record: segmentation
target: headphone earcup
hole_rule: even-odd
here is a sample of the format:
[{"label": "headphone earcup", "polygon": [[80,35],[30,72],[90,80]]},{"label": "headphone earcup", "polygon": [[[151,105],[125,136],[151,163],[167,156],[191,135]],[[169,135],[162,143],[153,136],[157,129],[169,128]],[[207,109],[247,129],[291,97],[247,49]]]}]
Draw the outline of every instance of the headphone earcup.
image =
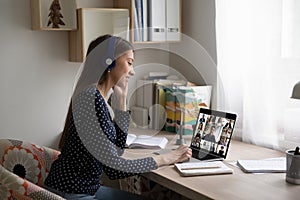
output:
[{"label": "headphone earcup", "polygon": [[114,59],[109,66],[107,68],[108,71],[111,71],[115,66],[116,61]]},{"label": "headphone earcup", "polygon": [[111,36],[108,40],[106,55],[105,53],[103,60],[103,65],[104,65],[106,69],[111,70],[115,65],[114,51],[114,47],[116,39],[116,37],[115,36]]}]

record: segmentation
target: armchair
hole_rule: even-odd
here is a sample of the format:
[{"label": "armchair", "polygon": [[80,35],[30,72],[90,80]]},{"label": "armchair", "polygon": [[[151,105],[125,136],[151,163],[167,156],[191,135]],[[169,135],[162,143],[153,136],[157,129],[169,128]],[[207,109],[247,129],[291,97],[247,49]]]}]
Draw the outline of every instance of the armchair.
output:
[{"label": "armchair", "polygon": [[64,199],[55,194],[43,188],[43,184],[49,172],[52,163],[58,156],[61,152],[45,147],[39,146],[35,144],[28,142],[19,140],[7,139],[0,139],[0,199],[7,200],[14,199],[21,200],[19,199],[26,200],[42,199],[45,200],[61,200]]}]

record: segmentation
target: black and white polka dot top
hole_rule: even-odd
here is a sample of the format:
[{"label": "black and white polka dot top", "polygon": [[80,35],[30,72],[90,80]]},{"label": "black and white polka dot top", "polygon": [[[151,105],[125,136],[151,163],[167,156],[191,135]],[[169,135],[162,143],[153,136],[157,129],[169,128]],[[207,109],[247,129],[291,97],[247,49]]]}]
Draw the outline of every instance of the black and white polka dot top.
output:
[{"label": "black and white polka dot top", "polygon": [[70,133],[58,159],[52,165],[48,176],[45,181],[45,185],[62,192],[76,194],[89,194],[93,195],[100,187],[101,174],[104,171],[110,179],[119,179],[141,173],[148,172],[157,168],[157,164],[151,156],[143,159],[128,160],[121,157],[125,146],[130,117],[128,112],[115,110],[115,119],[112,121],[106,102],[98,90],[93,86],[72,99],[72,115],[69,128]]}]

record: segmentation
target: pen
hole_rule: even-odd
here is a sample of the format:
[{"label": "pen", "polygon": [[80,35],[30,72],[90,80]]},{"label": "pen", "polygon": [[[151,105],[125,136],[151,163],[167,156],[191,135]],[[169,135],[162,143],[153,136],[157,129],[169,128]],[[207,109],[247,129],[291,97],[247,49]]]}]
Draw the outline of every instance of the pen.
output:
[{"label": "pen", "polygon": [[190,170],[205,169],[213,169],[222,167],[220,166],[198,166],[200,167],[195,167],[181,168],[181,170]]},{"label": "pen", "polygon": [[295,150],[294,155],[300,155],[299,149],[298,145]]}]

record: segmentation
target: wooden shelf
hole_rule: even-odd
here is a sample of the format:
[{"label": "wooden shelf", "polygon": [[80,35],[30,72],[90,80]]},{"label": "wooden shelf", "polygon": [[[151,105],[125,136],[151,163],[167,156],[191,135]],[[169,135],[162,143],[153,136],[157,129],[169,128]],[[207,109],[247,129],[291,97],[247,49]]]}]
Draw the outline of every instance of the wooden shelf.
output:
[{"label": "wooden shelf", "polygon": [[129,13],[128,9],[121,9],[99,8],[81,8],[77,9],[77,13],[78,29],[69,32],[69,60],[73,62],[83,62],[85,58],[86,52],[88,48],[89,43],[101,35],[107,34],[116,35],[128,40],[129,40]]},{"label": "wooden shelf", "polygon": [[64,25],[59,25],[59,28],[52,28],[52,24],[51,23],[48,27],[49,15],[50,11],[49,9],[53,1],[54,0],[32,0],[30,1],[31,9],[31,25],[33,30],[55,31],[68,31],[77,29],[76,16],[76,8],[77,10],[76,0],[59,0],[60,6],[61,8],[60,13],[64,16],[60,19],[66,24]]},{"label": "wooden shelf", "polygon": [[133,42],[134,40],[134,36],[133,32],[134,28],[134,13],[132,7],[133,9],[133,4],[134,0],[133,1],[131,0],[114,0],[114,7],[117,8],[124,8],[129,10],[129,15],[130,21],[129,25],[130,31],[130,41]]}]

